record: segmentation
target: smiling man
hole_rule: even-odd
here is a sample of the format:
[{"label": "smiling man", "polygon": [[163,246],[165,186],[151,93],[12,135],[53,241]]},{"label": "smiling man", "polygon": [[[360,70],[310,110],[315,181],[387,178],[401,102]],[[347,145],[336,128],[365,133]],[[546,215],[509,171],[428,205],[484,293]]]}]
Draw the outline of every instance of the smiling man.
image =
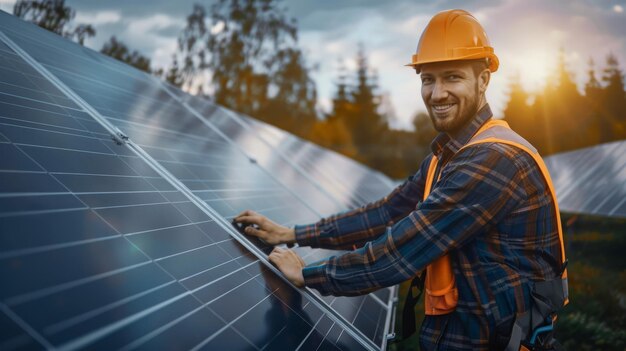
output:
[{"label": "smiling man", "polygon": [[[259,237],[272,244],[291,243],[333,249],[350,249],[355,245],[360,248],[309,266],[292,250],[277,248],[268,256],[294,285],[318,289],[322,294],[357,295],[410,280],[412,285],[423,289],[426,316],[420,331],[421,350],[520,350],[524,349],[545,350],[557,348],[558,344],[551,335],[556,313],[567,301],[566,263],[558,208],[549,176],[541,159],[534,148],[501,121],[494,120],[485,96],[491,74],[497,70],[499,62],[482,27],[474,17],[462,10],[450,10],[434,15],[421,37],[410,64],[421,77],[421,93],[434,126],[440,133],[431,145],[432,153],[422,163],[418,172],[384,198],[354,210],[325,218],[316,223],[287,228],[251,211],[244,211],[235,221],[258,225],[246,229],[247,234]],[[417,297],[410,288],[403,314],[406,335],[415,321],[413,310]]]}]

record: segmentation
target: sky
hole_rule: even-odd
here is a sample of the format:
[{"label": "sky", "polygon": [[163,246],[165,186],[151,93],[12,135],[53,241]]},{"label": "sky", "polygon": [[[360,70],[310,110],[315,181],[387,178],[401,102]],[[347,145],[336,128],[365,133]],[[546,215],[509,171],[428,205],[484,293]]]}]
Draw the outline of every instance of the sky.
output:
[{"label": "sky", "polygon": [[[419,36],[432,16],[443,9],[462,8],[472,13],[484,27],[500,60],[500,68],[493,76],[486,96],[496,117],[501,116],[508,99],[508,84],[514,75],[519,74],[522,84],[527,90],[536,91],[544,86],[550,71],[555,67],[560,47],[564,50],[567,64],[581,90],[584,85],[589,58],[595,61],[597,71],[603,69],[607,54],[612,53],[619,59],[621,69],[626,71],[626,0],[439,0],[429,1],[407,0],[333,0],[287,0],[283,2],[289,15],[297,20],[300,46],[304,51],[309,64],[318,67],[312,74],[317,86],[320,109],[329,111],[341,61],[350,71],[356,67],[355,58],[359,42],[363,44],[371,68],[377,73],[379,92],[385,96],[387,109],[393,112],[392,127],[412,129],[411,120],[416,113],[425,110],[420,93],[420,80],[413,70],[404,66],[415,52]],[[212,1],[190,0],[107,0],[65,0],[77,12],[75,23],[93,24],[98,34],[86,41],[86,46],[98,50],[113,35],[135,50],[152,59],[153,67],[168,67],[176,48],[178,35],[184,27],[186,17],[191,11],[194,3],[209,5]],[[0,0],[0,9],[11,13],[15,0]]]}]

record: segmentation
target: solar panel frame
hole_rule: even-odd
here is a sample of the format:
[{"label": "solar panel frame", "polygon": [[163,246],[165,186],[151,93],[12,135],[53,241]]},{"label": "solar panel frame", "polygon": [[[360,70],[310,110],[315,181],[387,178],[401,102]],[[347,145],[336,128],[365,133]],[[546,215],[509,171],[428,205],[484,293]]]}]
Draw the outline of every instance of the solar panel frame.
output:
[{"label": "solar panel frame", "polygon": [[626,218],[626,141],[616,141],[578,150],[552,155],[545,158],[546,164],[551,174],[560,208],[564,212]]},{"label": "solar panel frame", "polygon": [[[99,122],[104,125],[109,127],[108,128],[112,134],[117,136],[117,141],[124,142],[130,146],[137,153],[143,155],[141,156],[147,158],[150,156],[146,153],[144,156],[145,151],[138,147],[133,145],[132,141],[124,141],[125,135],[119,131],[116,127],[108,125],[104,120]],[[223,228],[230,230],[231,235],[233,231],[227,223],[221,223]],[[155,164],[150,166],[158,170],[160,166],[156,161]],[[0,135],[1,140],[8,140],[5,135]],[[168,181],[176,183],[176,178],[172,177],[172,179],[168,179]],[[211,213],[211,215],[220,218],[222,217],[215,213]],[[85,109],[89,110],[91,107],[87,103]],[[245,238],[241,238],[243,243],[247,243],[247,240]],[[80,96],[77,95],[72,97],[75,99],[77,98],[80,99]],[[5,45],[1,48],[6,51],[6,45],[2,44]],[[48,79],[53,79],[54,76],[48,77]],[[201,207],[202,203],[197,204],[197,206]],[[4,40],[11,40],[5,37],[4,37]],[[93,114],[95,110],[90,112],[89,114]],[[250,248],[254,253],[254,248]],[[269,264],[268,267],[273,268]],[[163,173],[167,175],[167,172]],[[267,262],[263,262],[266,264],[267,266]],[[389,309],[390,304],[387,308]],[[72,95],[70,90],[70,95]],[[387,318],[387,323],[389,318]],[[4,36],[4,34],[0,33],[1,34]],[[162,171],[164,170],[159,170]],[[384,349],[384,344],[383,347]]]},{"label": "solar panel frame", "polygon": [[[70,349],[78,347],[86,346],[87,345],[91,345],[91,343],[97,335],[86,339],[82,338],[79,340],[72,342],[68,344],[62,344],[66,347]],[[11,316],[13,318],[10,318],[12,323],[16,321],[20,321],[22,319],[13,313],[7,306],[3,304],[2,307],[3,313],[3,317]],[[31,335],[38,335],[38,333],[33,330],[27,325],[29,324],[21,323],[24,330],[29,330]],[[48,343],[45,338],[37,338],[43,345],[48,348],[53,348],[52,344]],[[102,140],[108,140],[108,136],[106,132],[102,133],[99,134],[104,136]],[[4,142],[8,142],[11,140],[3,133]],[[53,165],[59,169],[64,169],[64,165]],[[15,301],[15,299],[11,300],[9,298],[9,303],[19,303],[20,301]],[[145,171],[150,171],[150,168],[141,168]],[[2,273],[2,277],[5,278],[7,277],[7,274]],[[22,296],[21,301],[23,303],[25,298],[26,297]],[[46,292],[46,296],[49,293],[54,293],[54,291],[49,291],[51,292]],[[155,176],[155,172],[151,172],[150,175]],[[122,221],[124,223],[128,225],[129,221]],[[127,153],[126,155],[119,155],[121,156],[128,157]],[[91,151],[91,152],[94,156],[96,154]],[[56,288],[54,289],[58,291],[60,289]],[[139,158],[135,156],[135,160]],[[4,216],[8,215],[4,212]],[[19,253],[24,255],[24,252]],[[27,282],[32,283],[32,280]],[[44,160],[41,157],[40,160]],[[141,162],[145,162],[142,159]],[[121,250],[115,250],[116,252]],[[15,257],[15,252],[13,252],[13,253]],[[76,285],[73,282],[72,285]],[[41,295],[41,291],[40,293],[37,295]],[[100,167],[99,170],[103,168]],[[75,173],[74,171],[70,173]],[[2,130],[6,131],[5,129]],[[187,296],[189,295],[184,295]]]}]

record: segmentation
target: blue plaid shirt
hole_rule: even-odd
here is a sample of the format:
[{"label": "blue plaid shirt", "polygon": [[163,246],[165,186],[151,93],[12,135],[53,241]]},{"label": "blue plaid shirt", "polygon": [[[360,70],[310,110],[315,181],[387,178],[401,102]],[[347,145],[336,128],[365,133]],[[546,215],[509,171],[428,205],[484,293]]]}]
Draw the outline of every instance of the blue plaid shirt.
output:
[{"label": "blue plaid shirt", "polygon": [[457,308],[454,313],[438,316],[426,316],[420,331],[420,343],[423,350],[440,349],[479,350],[488,349],[495,327],[526,311],[530,300],[527,282],[554,278],[559,275],[561,264],[560,242],[551,197],[543,176],[530,155],[515,147],[496,143],[479,144],[460,150],[493,114],[487,104],[454,139],[442,133],[432,142],[431,149],[442,162],[441,175],[427,199],[422,202],[426,173],[432,154],[423,161],[418,172],[382,199],[357,209],[325,218],[314,224],[295,226],[298,244],[315,247],[352,250],[346,253],[306,267],[303,271],[305,285],[326,294],[341,295],[359,295],[411,279],[437,258],[447,253],[451,260],[459,295]]}]

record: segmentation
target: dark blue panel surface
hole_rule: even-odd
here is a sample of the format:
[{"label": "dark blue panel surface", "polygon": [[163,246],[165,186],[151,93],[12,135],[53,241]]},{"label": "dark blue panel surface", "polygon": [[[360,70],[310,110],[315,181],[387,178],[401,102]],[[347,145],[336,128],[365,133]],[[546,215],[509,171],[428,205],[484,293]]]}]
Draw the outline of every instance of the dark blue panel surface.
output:
[{"label": "dark blue panel surface", "polygon": [[234,113],[213,104],[207,100],[189,95],[185,100],[191,108],[204,118],[209,123],[217,128],[246,152],[252,158],[266,169],[270,170],[274,176],[294,192],[303,196],[315,209],[319,214],[328,215],[354,207],[357,203],[348,196],[343,196],[332,189],[327,190],[304,169],[300,169],[274,148],[257,135],[258,130],[250,128],[246,125],[240,122]]},{"label": "dark blue panel surface", "polygon": [[[201,301],[194,290],[182,284],[187,280],[202,278],[197,292],[214,284],[230,282],[228,276],[239,269],[256,285],[244,287],[254,289],[252,296],[271,296],[241,264],[259,263],[207,215],[194,206],[132,153],[113,143],[104,130],[93,125],[80,114],[76,117],[50,104],[40,104],[37,109],[38,119],[25,122],[18,113],[30,111],[28,106],[11,105],[18,114],[0,121],[2,159],[0,165],[0,268],[0,299],[2,331],[0,337],[1,349],[36,348],[44,341],[43,346],[110,350],[130,346],[149,348],[155,344],[190,348],[229,329],[228,322],[211,310],[211,301]],[[0,77],[7,86],[19,87],[30,80],[28,74]],[[229,292],[241,295],[239,281],[231,281]],[[27,104],[27,100],[13,99],[14,104]],[[59,94],[40,91],[39,97]],[[13,90],[16,96],[26,90]]]},{"label": "dark blue panel surface", "polygon": [[[127,147],[114,144],[107,132],[90,116],[6,47],[0,57],[13,67],[0,77],[0,147],[12,156],[2,160],[0,174],[8,185],[0,190],[0,285],[13,284],[0,294],[1,306],[28,325],[28,335],[55,347],[101,349],[136,348],[151,349],[156,345],[178,348],[275,349],[361,349],[363,345],[307,296],[281,281],[203,211]],[[178,101],[184,94],[168,92],[151,77],[1,13],[1,30],[144,150],[222,216],[229,218],[244,209],[254,209],[286,225],[315,221],[321,215],[350,206],[338,203],[315,183],[295,179],[300,173],[282,159],[261,163],[263,154],[271,156],[272,148],[228,126],[220,113],[202,118]],[[387,309],[369,297],[326,299],[350,324],[363,317],[361,332],[379,345]],[[299,249],[310,261],[328,256],[328,252]],[[1,334],[0,342],[14,339],[14,335]],[[250,155],[249,145],[257,145],[258,154]],[[53,305],[50,314],[40,312],[45,305]],[[261,317],[268,323],[256,328]],[[249,140],[248,151],[239,145]],[[44,279],[31,279],[44,274]],[[36,182],[21,179],[37,178]]]},{"label": "dark blue panel surface", "polygon": [[13,320],[2,311],[0,311],[0,349],[5,350],[45,350],[45,347],[35,340],[32,336],[27,333]]},{"label": "dark blue panel surface", "polygon": [[239,116],[235,118],[242,124],[249,125],[256,134],[280,153],[311,175],[326,188],[335,193],[339,193],[344,203],[359,205],[378,200],[388,194],[393,188],[393,183],[385,176],[375,171],[368,169],[360,164],[342,155],[322,148],[314,144],[298,138],[286,132],[260,121],[244,116]]},{"label": "dark blue panel surface", "polygon": [[[231,120],[216,108],[206,122],[194,115],[179,102],[153,82],[135,77],[129,72],[120,73],[107,67],[101,67],[100,63],[85,60],[86,72],[98,71],[103,79],[93,80],[88,76],[77,79],[74,74],[60,70],[56,64],[49,69],[107,118],[127,134],[163,166],[198,196],[224,217],[229,218],[246,209],[253,209],[285,225],[316,221],[322,213],[328,214],[347,207],[339,207],[318,189],[298,175],[291,166],[277,159],[265,166],[277,167],[276,176],[290,171],[291,189],[285,187],[283,182],[278,182],[264,169],[249,160],[237,145],[249,143],[271,157],[272,151],[254,135],[243,135],[244,129],[234,130],[239,124],[231,124],[233,132],[227,138],[207,124],[214,122],[223,128]],[[150,204],[143,202],[138,206],[123,206],[118,202],[114,208],[96,209],[97,213],[120,232],[133,233],[180,225],[180,221],[171,204]],[[139,170],[128,162],[134,158],[111,157],[106,154],[77,152],[67,159],[77,159],[84,163],[87,157],[95,159],[85,173],[100,174],[106,170],[113,175],[127,177],[137,172],[145,176],[152,176],[151,171]],[[176,257],[165,259],[160,263],[173,270],[172,274],[178,278],[196,273],[192,268],[206,267],[216,263],[200,259],[207,247],[186,253],[188,266],[179,262]],[[339,312],[350,322],[359,311],[364,297],[354,297],[354,303],[346,303]],[[328,251],[299,248],[299,252],[307,262],[317,261],[329,255]],[[69,173],[77,173],[71,168],[75,164],[66,160],[45,166],[53,169],[58,168],[69,169]],[[99,199],[92,195],[80,197],[92,206],[98,205]],[[341,300],[325,298],[332,307],[337,307]],[[137,217],[145,218],[141,223],[132,220]],[[115,85],[106,83],[115,78]],[[303,196],[308,202],[303,202],[298,196]],[[128,204],[127,199],[120,199],[124,204]],[[256,153],[255,158],[262,157],[261,153]],[[386,309],[382,303],[377,309]],[[370,333],[368,337],[374,340],[374,334]],[[298,192],[298,183],[303,192]],[[177,205],[177,210],[186,205]],[[178,211],[187,214],[186,210]]]}]

